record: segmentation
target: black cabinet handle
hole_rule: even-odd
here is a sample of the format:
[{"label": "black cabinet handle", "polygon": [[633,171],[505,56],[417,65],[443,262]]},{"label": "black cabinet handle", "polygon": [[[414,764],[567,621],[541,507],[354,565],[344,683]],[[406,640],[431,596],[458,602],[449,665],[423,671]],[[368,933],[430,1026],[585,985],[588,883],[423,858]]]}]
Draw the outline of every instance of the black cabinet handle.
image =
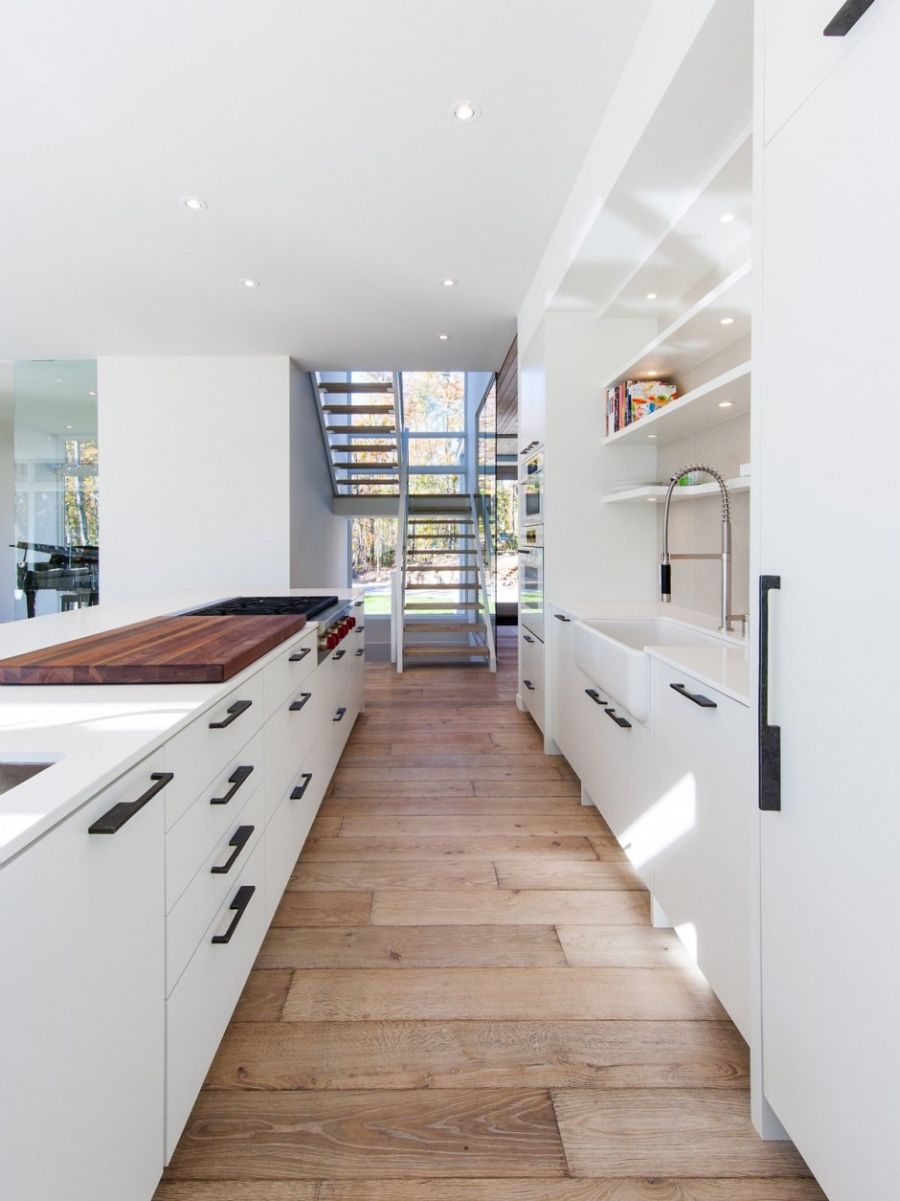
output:
[{"label": "black cabinet handle", "polygon": [[227,781],[233,786],[221,797],[215,798],[211,798],[210,804],[215,805],[223,805],[228,804],[255,769],[252,765],[238,766]]},{"label": "black cabinet handle", "polygon": [[535,640],[531,635],[525,634],[523,636],[524,641],[530,644],[533,644]]},{"label": "black cabinet handle", "polygon": [[702,694],[692,693],[682,683],[671,683],[670,688],[680,695],[691,701],[700,707],[716,709],[718,704]]},{"label": "black cabinet handle", "polygon": [[781,726],[768,724],[769,682],[769,591],[780,590],[781,576],[761,575],[759,581],[759,668],[758,691],[758,776],[759,782],[758,805],[761,811],[781,811]]},{"label": "black cabinet handle", "polygon": [[871,6],[874,0],[847,0],[838,11],[822,32],[825,37],[845,37]]},{"label": "black cabinet handle", "polygon": [[366,628],[365,624],[361,624],[356,627],[356,633],[359,634],[364,632]]},{"label": "black cabinet handle", "polygon": [[523,679],[523,683],[525,687],[529,690],[533,691],[535,690],[535,686],[531,680],[527,679]]},{"label": "black cabinet handle", "polygon": [[301,775],[302,783],[294,787],[290,795],[290,800],[300,800],[304,795],[312,779],[312,773],[306,772]]},{"label": "black cabinet handle", "polygon": [[150,779],[155,783],[133,802],[119,802],[94,822],[88,829],[89,834],[114,834],[175,778],[171,772],[155,772],[150,775]]},{"label": "black cabinet handle", "polygon": [[300,694],[300,698],[291,702],[289,706],[289,711],[294,712],[301,711],[311,698],[312,694],[309,692],[304,692]]},{"label": "black cabinet handle", "polygon": [[596,689],[585,689],[585,692],[596,705],[604,706],[609,703],[603,700]]},{"label": "black cabinet handle", "polygon": [[228,845],[233,848],[232,853],[224,864],[220,866],[214,866],[210,869],[212,874],[227,874],[253,834],[255,827],[251,825],[246,825],[238,827]]},{"label": "black cabinet handle", "polygon": [[363,607],[364,603],[364,600],[357,600],[353,602],[353,607],[358,608]]},{"label": "black cabinet handle", "polygon": [[342,659],[346,653],[345,649],[341,649],[332,656],[333,660],[338,661]]},{"label": "black cabinet handle", "polygon": [[631,723],[624,718],[617,715],[614,709],[610,708],[607,708],[603,711],[621,728],[631,729],[632,727]]},{"label": "black cabinet handle", "polygon": [[555,613],[554,616],[555,618],[563,623],[570,623],[572,619],[559,613]]},{"label": "black cabinet handle", "polygon": [[342,720],[348,710],[344,707],[341,707],[337,709],[336,715],[331,719],[335,722],[338,722]]},{"label": "black cabinet handle", "polygon": [[256,889],[254,885],[242,885],[237,891],[229,908],[234,911],[235,915],[225,933],[221,935],[214,935],[211,940],[213,944],[227,944],[231,939]]},{"label": "black cabinet handle", "polygon": [[223,720],[209,723],[209,729],[222,729],[226,728],[251,707],[253,702],[250,700],[242,700],[234,703],[228,708],[227,712],[228,716]]},{"label": "black cabinet handle", "polygon": [[364,655],[365,653],[365,648],[359,648],[355,653],[356,657],[360,657]]},{"label": "black cabinet handle", "polygon": [[310,652],[311,648],[307,647],[301,650],[300,652],[289,655],[289,662],[301,662]]}]

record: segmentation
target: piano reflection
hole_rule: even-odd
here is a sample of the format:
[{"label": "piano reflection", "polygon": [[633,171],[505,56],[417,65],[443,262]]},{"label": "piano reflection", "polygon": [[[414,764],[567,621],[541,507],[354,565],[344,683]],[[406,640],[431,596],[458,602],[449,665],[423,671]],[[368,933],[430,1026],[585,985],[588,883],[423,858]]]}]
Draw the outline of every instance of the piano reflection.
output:
[{"label": "piano reflection", "polygon": [[[99,549],[95,546],[73,546],[69,547],[19,541],[14,547],[24,552],[21,561],[17,563],[17,589],[25,594],[28,619],[34,617],[37,590],[54,590],[60,593],[60,608],[64,609],[97,604],[99,599]],[[50,557],[45,561],[34,561],[34,554],[44,554]]]}]

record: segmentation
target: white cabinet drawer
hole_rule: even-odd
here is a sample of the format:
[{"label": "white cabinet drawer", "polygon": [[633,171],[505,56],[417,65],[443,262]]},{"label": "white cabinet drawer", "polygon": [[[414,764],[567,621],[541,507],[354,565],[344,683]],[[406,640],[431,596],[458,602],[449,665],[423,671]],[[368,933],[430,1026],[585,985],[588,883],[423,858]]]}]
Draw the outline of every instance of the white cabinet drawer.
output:
[{"label": "white cabinet drawer", "polygon": [[697,957],[698,964],[744,1037],[749,1035],[750,1002],[751,838],[756,805],[753,793],[754,724],[750,709],[682,673],[660,663],[653,664],[653,768],[652,807],[656,845],[653,892],[671,922]]},{"label": "white cabinet drawer", "polygon": [[201,864],[183,894],[166,919],[167,996],[171,992],[230,888],[232,879],[240,873],[263,834],[265,821],[263,788],[257,788],[254,794],[247,797],[242,808],[231,814],[227,828]]},{"label": "white cabinet drawer", "polygon": [[523,628],[520,632],[519,647],[520,657],[521,697],[529,712],[539,727],[543,732],[545,716],[545,685],[544,646],[542,642]]},{"label": "white cabinet drawer", "polygon": [[202,790],[237,754],[261,727],[263,719],[263,680],[261,671],[230,692],[216,705],[198,717],[169,741],[166,750],[168,768],[176,775],[173,783],[166,791],[166,824],[169,828],[181,817]]},{"label": "white cabinet drawer", "polygon": [[264,782],[264,734],[260,730],[231,762],[222,769],[211,783],[205,787],[184,814],[166,833],[166,910],[171,910],[195,875],[212,848],[233,822],[233,818]]},{"label": "white cabinet drawer", "polygon": [[316,628],[305,629],[297,637],[285,643],[277,655],[263,670],[265,700],[264,711],[266,720],[274,714],[284,699],[298,690],[301,684],[316,670],[318,652],[316,634]]},{"label": "white cabinet drawer", "polygon": [[334,750],[336,741],[332,731],[328,729],[312,749],[300,771],[289,783],[266,830],[267,921],[271,921],[329,784],[336,759]]},{"label": "white cabinet drawer", "polygon": [[[222,907],[204,934],[191,960],[166,1004],[166,1085],[165,1160],[170,1159],[246,980],[266,930],[264,842],[260,841],[230,889]],[[213,942],[213,938],[227,937],[227,942]]]},{"label": "white cabinet drawer", "polygon": [[329,716],[332,706],[331,698],[333,686],[320,668],[309,677],[296,692],[287,696],[265,726],[267,818],[271,815],[288,782],[299,770]]}]

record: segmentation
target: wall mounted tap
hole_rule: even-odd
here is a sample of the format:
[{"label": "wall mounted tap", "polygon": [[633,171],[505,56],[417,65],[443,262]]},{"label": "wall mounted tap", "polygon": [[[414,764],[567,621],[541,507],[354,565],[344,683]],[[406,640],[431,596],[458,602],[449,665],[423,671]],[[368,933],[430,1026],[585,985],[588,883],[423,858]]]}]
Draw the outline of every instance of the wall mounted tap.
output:
[{"label": "wall mounted tap", "polygon": [[[666,496],[664,515],[663,548],[660,563],[660,590],[662,602],[671,602],[671,563],[673,559],[721,559],[721,612],[720,629],[724,632],[732,631],[731,618],[732,585],[731,574],[731,511],[729,494],[724,478],[711,466],[700,464],[692,464],[681,469],[671,477]],[[720,489],[722,505],[722,549],[720,554],[693,554],[689,553],[670,555],[669,550],[669,519],[672,494],[679,481],[687,475],[696,472],[701,472],[712,477]]]}]

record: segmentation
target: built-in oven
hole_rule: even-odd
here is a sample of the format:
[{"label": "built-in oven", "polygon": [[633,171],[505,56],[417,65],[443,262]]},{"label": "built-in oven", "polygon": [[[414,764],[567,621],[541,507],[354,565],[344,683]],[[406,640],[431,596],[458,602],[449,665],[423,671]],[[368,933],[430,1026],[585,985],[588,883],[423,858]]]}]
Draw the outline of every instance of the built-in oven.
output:
[{"label": "built-in oven", "polygon": [[544,519],[543,506],[544,502],[543,487],[543,451],[539,450],[529,456],[524,462],[521,469],[520,489],[521,505],[521,522],[522,526],[542,524]]},{"label": "built-in oven", "polygon": [[524,530],[524,537],[519,549],[519,619],[522,626],[540,640],[544,641],[544,562],[543,529],[542,525],[531,525]]}]

